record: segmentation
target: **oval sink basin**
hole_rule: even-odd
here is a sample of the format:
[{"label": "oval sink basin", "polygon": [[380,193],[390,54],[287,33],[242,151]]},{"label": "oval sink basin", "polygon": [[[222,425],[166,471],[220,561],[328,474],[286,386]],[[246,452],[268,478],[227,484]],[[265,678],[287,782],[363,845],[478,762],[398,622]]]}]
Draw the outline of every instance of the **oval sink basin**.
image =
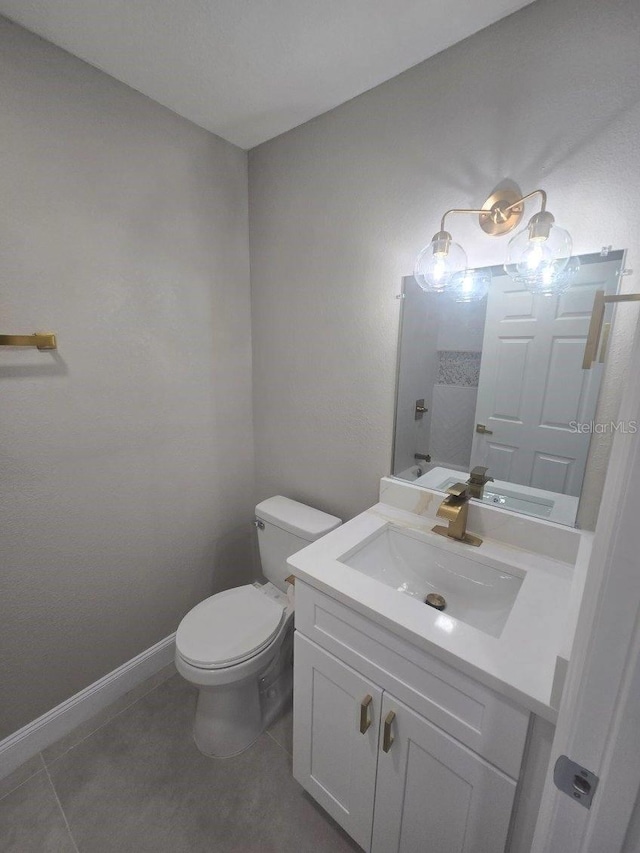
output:
[{"label": "oval sink basin", "polygon": [[[459,620],[492,636],[499,638],[524,579],[516,569],[488,558],[474,559],[439,546],[434,540],[439,537],[411,533],[399,528],[389,526],[343,557],[340,561],[402,593],[424,602],[428,594],[437,593],[446,600],[444,612],[449,616]],[[425,610],[437,616],[437,612],[425,604]]]}]

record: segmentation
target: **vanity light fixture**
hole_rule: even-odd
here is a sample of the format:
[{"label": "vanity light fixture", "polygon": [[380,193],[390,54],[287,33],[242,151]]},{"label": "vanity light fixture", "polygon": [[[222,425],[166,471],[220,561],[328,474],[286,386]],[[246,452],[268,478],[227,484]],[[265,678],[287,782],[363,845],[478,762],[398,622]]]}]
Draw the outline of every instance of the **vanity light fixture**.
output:
[{"label": "vanity light fixture", "polygon": [[537,189],[523,196],[512,189],[503,189],[491,194],[481,209],[466,209],[454,208],[445,212],[441,220],[440,230],[418,256],[414,269],[414,277],[424,291],[440,293],[461,286],[467,267],[467,259],[463,248],[453,241],[451,234],[445,230],[446,217],[455,213],[474,214],[478,216],[480,227],[488,236],[501,236],[515,229],[523,218],[525,201],[539,194],[541,200],[541,210],[532,216],[527,226],[510,240],[504,270],[515,280],[532,292],[548,295],[560,293],[568,287],[575,272],[575,263],[571,255],[572,241],[568,232],[556,225],[554,217],[546,208],[547,196],[545,190]]}]

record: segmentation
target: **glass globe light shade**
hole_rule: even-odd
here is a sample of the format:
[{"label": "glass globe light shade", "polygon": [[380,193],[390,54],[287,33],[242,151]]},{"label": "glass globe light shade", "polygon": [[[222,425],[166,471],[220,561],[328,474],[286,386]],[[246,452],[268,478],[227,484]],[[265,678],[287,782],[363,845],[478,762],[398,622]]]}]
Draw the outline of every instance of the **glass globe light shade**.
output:
[{"label": "glass globe light shade", "polygon": [[570,277],[566,275],[564,270],[557,270],[551,265],[534,278],[520,280],[527,290],[535,295],[540,295],[549,297],[560,295],[570,287],[571,281]]},{"label": "glass globe light shade", "polygon": [[451,286],[449,291],[453,299],[459,303],[468,303],[480,301],[487,295],[492,279],[491,268],[485,268],[483,269],[469,269],[457,274],[452,277]]},{"label": "glass globe light shade", "polygon": [[558,270],[552,266],[542,274],[540,278],[531,282],[524,282],[526,288],[532,293],[547,296],[554,296],[559,295],[568,290],[580,268],[580,259],[576,256],[572,256],[564,268]]},{"label": "glass globe light shade", "polygon": [[433,238],[430,244],[423,249],[418,256],[414,268],[414,277],[421,288],[427,292],[441,293],[450,287],[453,276],[464,271],[467,266],[467,259],[466,254],[460,245],[453,242],[450,233],[441,230]]},{"label": "glass globe light shade", "polygon": [[563,274],[571,257],[572,241],[568,232],[554,224],[554,218],[549,212],[543,211],[533,216],[527,227],[512,238],[508,245],[507,256],[504,269],[514,280],[525,285],[530,291],[549,295],[561,292],[569,286],[570,282]]}]

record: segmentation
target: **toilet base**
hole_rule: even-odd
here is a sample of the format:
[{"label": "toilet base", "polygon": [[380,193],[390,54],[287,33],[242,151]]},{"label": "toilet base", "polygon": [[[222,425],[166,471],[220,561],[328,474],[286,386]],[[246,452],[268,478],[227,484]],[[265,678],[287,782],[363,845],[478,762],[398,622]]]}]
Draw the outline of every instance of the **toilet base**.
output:
[{"label": "toilet base", "polygon": [[293,684],[293,667],[288,667],[266,687],[262,686],[253,678],[240,685],[232,684],[227,687],[200,688],[193,728],[193,737],[198,750],[206,756],[222,758],[237,755],[251,746],[265,729],[269,727],[280,715],[283,709],[291,701]]},{"label": "toilet base", "polygon": [[230,757],[243,751],[251,745],[261,734],[263,727],[260,699],[257,680],[253,677],[244,682],[210,688],[202,687],[199,693],[193,730],[194,741],[200,752],[209,757]]},{"label": "toilet base", "polygon": [[[232,679],[223,671],[214,671],[208,674],[217,680],[215,684],[203,683],[208,673],[199,673],[187,666],[177,655],[176,662],[179,671],[186,678],[200,687],[193,729],[194,741],[200,752],[209,757],[231,757],[250,747],[264,730],[275,721],[291,698],[293,683],[293,622],[290,618],[274,649],[264,650],[262,661],[259,657],[245,663],[245,676],[241,679],[236,678]],[[272,658],[270,663],[264,663],[268,656]]]}]

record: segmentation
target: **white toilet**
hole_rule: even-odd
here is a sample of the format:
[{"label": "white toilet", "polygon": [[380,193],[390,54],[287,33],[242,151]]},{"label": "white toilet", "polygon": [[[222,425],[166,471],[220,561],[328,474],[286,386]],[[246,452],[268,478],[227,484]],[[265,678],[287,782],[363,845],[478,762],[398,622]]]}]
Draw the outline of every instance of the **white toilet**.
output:
[{"label": "white toilet", "polygon": [[282,496],[266,499],[255,508],[262,573],[268,582],[249,584],[221,592],[206,599],[185,615],[177,630],[175,663],[180,675],[200,689],[194,724],[194,740],[200,751],[208,756],[227,757],[245,750],[278,715],[291,693],[293,648],[293,591],[285,581],[290,573],[286,563],[288,557],[341,524],[340,519]]}]

